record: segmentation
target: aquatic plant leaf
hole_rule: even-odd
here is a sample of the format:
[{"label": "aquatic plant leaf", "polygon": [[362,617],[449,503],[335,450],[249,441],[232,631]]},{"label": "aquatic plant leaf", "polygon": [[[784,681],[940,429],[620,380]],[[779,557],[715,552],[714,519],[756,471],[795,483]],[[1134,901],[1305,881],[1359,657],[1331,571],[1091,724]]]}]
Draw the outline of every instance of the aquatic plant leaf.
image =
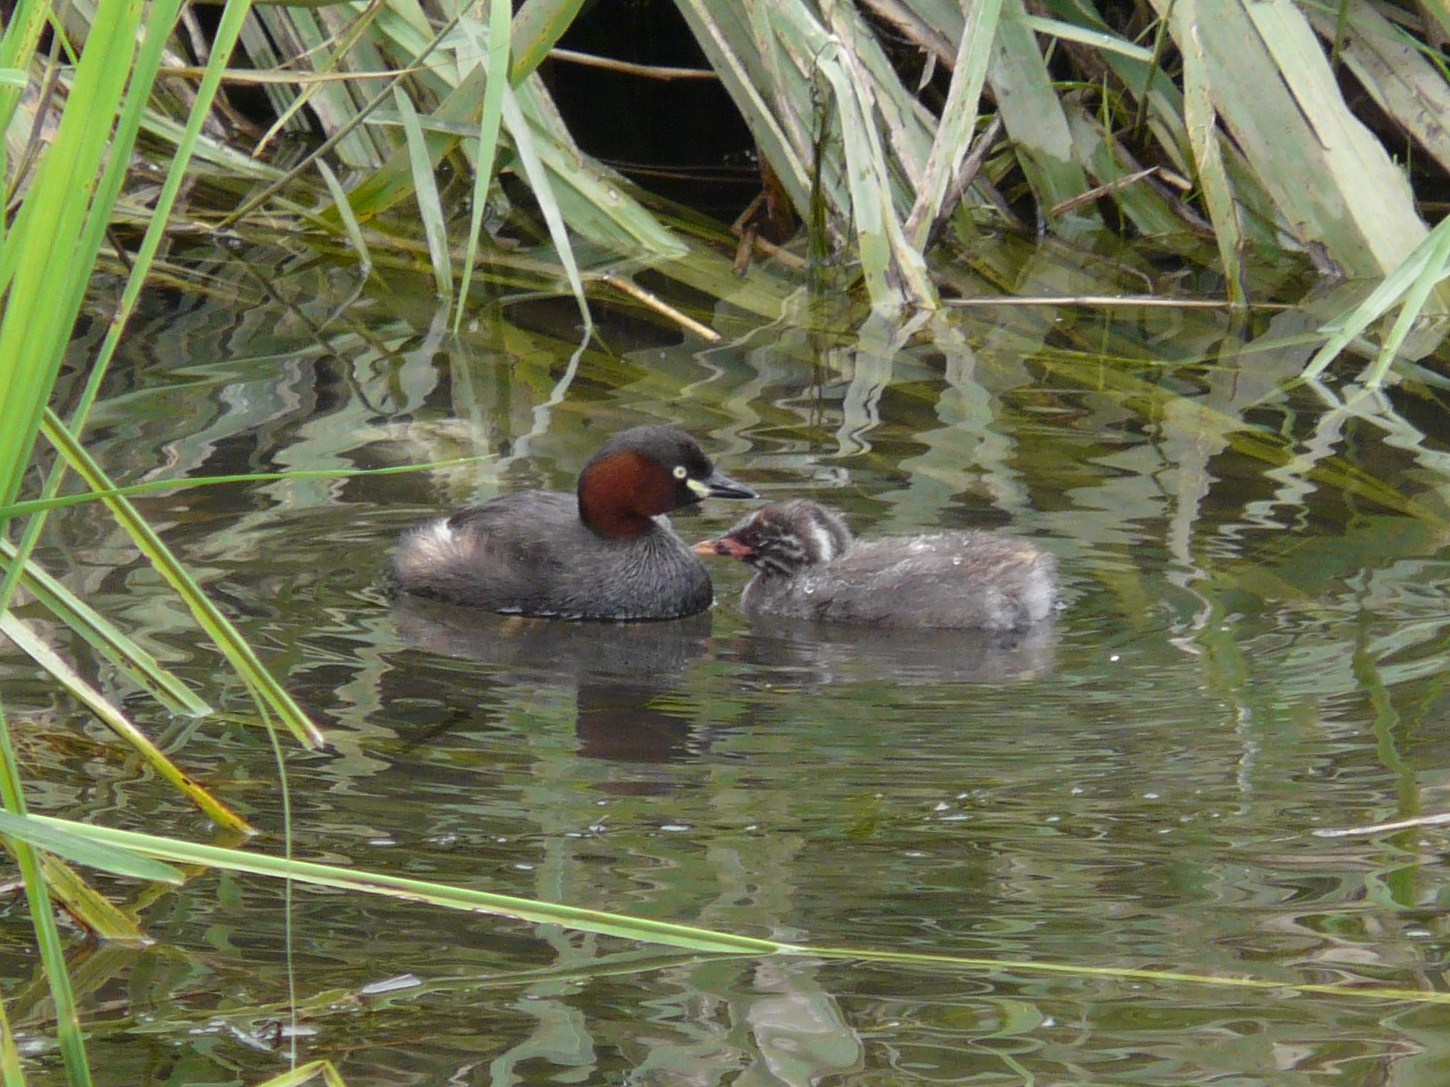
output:
[{"label": "aquatic plant leaf", "polygon": [[537,150],[531,129],[513,89],[504,87],[501,104],[504,123],[513,139],[522,171],[529,181],[535,199],[544,217],[551,239],[581,313],[586,332],[592,327],[592,320],[574,252],[551,178],[546,172]]},{"label": "aquatic plant leaf", "polygon": [[397,86],[393,87],[394,98],[405,134],[413,191],[420,215],[432,265],[437,293],[441,298],[450,299],[453,295],[452,259],[449,250],[447,227],[434,173],[434,163],[416,111],[407,95]]},{"label": "aquatic plant leaf", "polygon": [[[172,712],[200,716],[211,712],[211,707],[193,692],[171,671],[101,614],[32,562],[25,565],[21,583],[29,593],[69,629],[78,634],[99,653]],[[1,565],[7,567],[16,557],[16,548],[6,541],[0,541]]]},{"label": "aquatic plant leaf", "polygon": [[874,307],[889,315],[899,312],[903,306],[932,305],[936,295],[929,283],[920,254],[908,247],[892,201],[884,161],[871,117],[871,106],[856,95],[863,88],[847,70],[845,58],[822,56],[819,69],[832,86],[843,112],[842,128],[846,154],[846,169],[860,259]]},{"label": "aquatic plant leaf", "polygon": [[[1021,0],[1003,0],[992,63],[988,77],[1008,133],[1019,150],[1019,161],[1037,197],[1040,213],[1074,200],[1088,188],[1086,175],[1075,157],[1068,122],[1035,39],[1027,22]],[[1080,217],[1096,218],[1095,209],[1088,208]]]},{"label": "aquatic plant leaf", "polygon": [[[322,746],[322,734],[270,672],[261,664],[254,651],[232,624],[200,588],[162,540],[128,500],[114,496],[102,499],[124,529],[191,610],[192,614],[265,707],[275,713],[302,743],[310,747]],[[105,474],[59,419],[47,412],[45,419],[45,434],[69,464],[93,489],[115,491]]]},{"label": "aquatic plant leaf", "polygon": [[483,231],[483,218],[495,172],[502,125],[503,100],[509,75],[511,8],[504,0],[490,0],[486,41],[481,27],[467,16],[459,22],[461,29],[472,38],[485,60],[486,82],[479,118],[478,145],[474,160],[474,172],[469,225],[458,301],[455,307],[453,330],[456,336],[460,329]]},{"label": "aquatic plant leaf", "polygon": [[1152,60],[1152,51],[1128,41],[1110,32],[1090,29],[1070,22],[1028,14],[1024,17],[1026,24],[1036,33],[1043,34],[1066,41],[1071,41],[1090,46],[1107,53],[1112,53],[1146,62]]},{"label": "aquatic plant leaf", "polygon": [[1393,999],[1416,1003],[1450,1005],[1450,993],[1414,988],[1348,986],[1163,970],[1115,967],[1091,967],[1041,960],[1007,960],[869,948],[802,945],[724,933],[708,929],[526,899],[371,872],[189,842],[32,814],[23,821],[65,829],[76,835],[180,863],[195,864],[436,905],[444,908],[473,911],[712,954],[804,956],[923,966],[946,970],[963,969],[1132,980],[1163,984],[1187,984],[1245,990],[1279,990],[1331,995],[1345,999]]},{"label": "aquatic plant leaf", "polygon": [[359,264],[365,278],[371,273],[373,263],[369,248],[359,223],[348,200],[347,195],[336,175],[323,159],[318,159],[314,164],[327,187],[350,243],[358,256]]},{"label": "aquatic plant leaf", "polygon": [[535,71],[558,41],[569,28],[578,12],[583,6],[585,0],[530,0],[520,6],[513,20],[511,35],[515,44],[514,59],[509,72],[509,81],[516,86]]},{"label": "aquatic plant leaf", "polygon": [[[1425,55],[1424,48],[1368,4],[1346,4],[1344,32],[1339,41],[1340,55],[1359,83],[1385,113],[1412,135],[1418,147],[1444,170],[1450,170],[1450,134],[1444,121],[1450,116],[1450,86],[1441,67],[1437,68]],[[1304,13],[1321,37],[1333,41],[1337,27],[1327,13],[1305,6]]]},{"label": "aquatic plant leaf", "polygon": [[[799,1],[714,6],[701,0],[682,0],[679,5],[799,214],[808,218],[814,193],[820,193],[831,211],[832,231],[839,236],[853,234],[872,306],[889,313],[906,305],[932,307],[937,301],[921,252],[910,243],[900,225],[912,207],[931,146],[932,119],[901,83],[876,40],[853,7],[835,4],[823,13]],[[821,170],[812,170],[818,145],[838,142],[844,154],[820,156]],[[820,98],[826,87],[835,119],[823,126]]]},{"label": "aquatic plant leaf", "polygon": [[1349,275],[1387,275],[1425,236],[1427,228],[1416,213],[1407,180],[1345,103],[1327,61],[1307,21],[1288,0],[1229,0],[1215,6],[1213,19],[1195,19],[1196,4],[1167,4],[1170,29],[1180,48],[1194,48],[1192,36],[1196,33],[1213,104],[1303,244],[1316,244]]},{"label": "aquatic plant leaf", "polygon": [[1193,228],[1198,218],[1184,204],[1165,195],[1166,186],[1149,182],[1160,172],[1132,168],[1139,165],[1114,133],[1105,131],[1099,120],[1073,102],[1065,107],[1079,159],[1100,184],[1100,190],[1111,198],[1144,236],[1173,245],[1178,252],[1200,253],[1201,247]]},{"label": "aquatic plant leaf", "polygon": [[[178,14],[178,4],[161,1],[147,8],[121,0],[101,0],[91,15],[86,46],[73,70],[60,118],[52,133],[36,126],[38,163],[0,250],[0,292],[4,293],[0,337],[0,505],[12,502],[30,465],[36,439],[116,204],[165,42]],[[61,1050],[70,1081],[89,1085],[91,1078],[79,1017],[40,859],[23,841],[13,846],[54,1007]],[[26,800],[3,712],[0,706],[0,793],[9,812],[24,813]],[[9,51],[29,36],[39,5],[21,4],[4,36],[0,62],[10,67],[22,58]],[[29,526],[0,588],[0,614],[4,611],[44,518],[35,518]],[[57,486],[61,473],[52,472],[46,487]],[[245,11],[245,0],[228,7],[228,11]],[[3,108],[10,113],[15,102],[8,97]]]},{"label": "aquatic plant leaf", "polygon": [[[51,894],[86,929],[100,939],[129,946],[142,946],[151,942],[134,919],[87,883],[75,869],[60,859],[60,851],[37,841],[30,842],[42,849],[41,864]],[[176,886],[182,881],[182,874],[173,867],[115,849],[97,851],[95,844],[68,834],[62,839],[52,839],[52,844],[62,841],[73,844],[78,854],[70,857],[79,864],[157,885]],[[92,864],[91,859],[100,859],[102,864]]]},{"label": "aquatic plant leaf", "polygon": [[1002,0],[974,0],[966,6],[966,23],[972,30],[962,33],[947,97],[918,190],[917,200],[907,217],[904,228],[907,238],[919,249],[924,249],[932,227],[951,209],[944,206],[948,190],[955,182],[969,151],[976,124],[981,91],[985,81]]},{"label": "aquatic plant leaf", "polygon": [[31,814],[25,820],[71,832],[98,842],[185,864],[199,864],[236,871],[432,904],[453,909],[471,910],[546,924],[560,924],[575,929],[709,952],[775,954],[791,947],[780,942],[720,933],[679,924],[634,918],[590,909],[552,904],[378,873],[188,842]]},{"label": "aquatic plant leaf", "polygon": [[[361,124],[369,108],[370,97],[375,103],[381,92],[369,93],[378,79],[386,86],[403,77],[375,47],[371,38],[378,8],[369,6],[355,17],[341,36],[323,22],[326,17],[304,7],[298,9],[270,7],[254,10],[254,18],[242,28],[242,43],[257,68],[301,75],[295,85],[269,84],[264,88],[277,118],[258,142],[258,151],[269,147],[282,131],[307,132],[313,119],[328,134],[327,147],[347,168],[371,171],[377,169],[394,149],[391,133]],[[297,72],[303,64],[310,65],[311,72]],[[334,76],[345,76],[348,82],[338,82]],[[302,116],[305,109],[313,118]]]},{"label": "aquatic plant leaf", "polygon": [[1446,318],[1441,307],[1435,307],[1440,316],[1429,316],[1432,309],[1428,304],[1432,294],[1440,284],[1450,277],[1450,220],[1442,220],[1427,240],[1429,250],[1423,267],[1404,293],[1400,311],[1374,362],[1366,372],[1363,379],[1366,386],[1374,388],[1381,384],[1417,325],[1436,325],[1440,331],[1431,334],[1432,345],[1443,340]]},{"label": "aquatic plant leaf", "polygon": [[[1206,70],[1207,66],[1195,24],[1198,20],[1189,18],[1189,32],[1183,43],[1185,121],[1197,166],[1198,183],[1213,224],[1229,297],[1233,303],[1242,304],[1247,300],[1241,256],[1243,238],[1233,193],[1229,183],[1219,143],[1219,137]],[[1184,0],[1185,3],[1196,4],[1197,0]]]},{"label": "aquatic plant leaf", "polygon": [[330,1087],[346,1087],[345,1081],[332,1062],[324,1059],[312,1061],[256,1084],[256,1087],[301,1087],[319,1077]]},{"label": "aquatic plant leaf", "polygon": [[[1309,379],[1318,377],[1351,342],[1396,305],[1404,304],[1401,321],[1411,321],[1420,314],[1415,300],[1428,297],[1430,290],[1450,274],[1450,218],[1442,221],[1364,301],[1321,330],[1330,335],[1327,341],[1306,366],[1302,376]],[[1395,333],[1380,349],[1380,362],[1375,368],[1375,382],[1381,380],[1409,329],[1409,324],[1397,324]]]},{"label": "aquatic plant leaf", "polygon": [[17,1043],[3,1002],[0,1002],[0,1082],[6,1087],[24,1087],[25,1082],[24,1073]]},{"label": "aquatic plant leaf", "polygon": [[158,748],[114,705],[81,676],[35,632],[18,618],[8,613],[0,613],[0,632],[25,652],[109,728],[128,743],[163,778],[189,798],[219,825],[240,830],[249,829],[245,821],[184,773]]},{"label": "aquatic plant leaf", "polygon": [[[19,66],[31,59],[51,16],[51,6],[42,2],[18,3],[10,10],[3,33],[0,37],[0,68],[11,74],[0,85],[0,132],[8,133],[17,108],[21,104],[24,88],[29,84],[29,75]],[[7,184],[13,180],[7,176]]]},{"label": "aquatic plant leaf", "polygon": [[[430,114],[419,122],[424,133],[428,159],[433,170],[465,134],[476,132],[476,108],[483,95],[486,73],[482,65],[475,65]],[[367,175],[349,191],[349,201],[359,220],[364,222],[377,216],[412,196],[415,166],[406,147],[395,150],[384,165]],[[375,125],[393,122],[395,118],[376,113],[368,122]]]}]

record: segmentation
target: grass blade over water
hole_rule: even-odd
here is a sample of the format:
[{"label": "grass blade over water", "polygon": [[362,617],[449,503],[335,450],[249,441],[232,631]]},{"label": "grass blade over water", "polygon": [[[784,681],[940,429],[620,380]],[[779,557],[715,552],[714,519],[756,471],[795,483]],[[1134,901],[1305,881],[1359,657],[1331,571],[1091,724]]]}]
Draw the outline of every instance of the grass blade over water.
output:
[{"label": "grass blade over water", "polygon": [[1173,985],[1180,984],[1312,994],[1355,1000],[1383,1000],[1420,1004],[1450,1005],[1450,992],[1390,987],[1344,986],[1193,973],[1189,971],[1088,966],[1033,960],[1004,960],[868,948],[804,945],[735,935],[702,928],[520,898],[384,874],[193,843],[32,814],[24,820],[8,819],[3,824],[12,835],[30,835],[23,823],[35,824],[37,835],[54,828],[119,849],[178,864],[196,864],[309,884],[425,903],[447,909],[472,911],[710,954],[786,955],[1003,973],[1048,974]]}]

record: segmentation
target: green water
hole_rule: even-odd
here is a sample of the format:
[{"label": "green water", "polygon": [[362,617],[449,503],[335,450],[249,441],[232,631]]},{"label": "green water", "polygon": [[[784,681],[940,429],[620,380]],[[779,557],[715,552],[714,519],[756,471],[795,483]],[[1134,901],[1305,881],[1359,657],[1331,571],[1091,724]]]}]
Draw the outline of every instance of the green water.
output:
[{"label": "green water", "polygon": [[[336,1060],[349,1084],[1444,1084],[1450,1076],[1450,1012],[1432,1003],[1352,994],[1372,987],[1446,992],[1444,827],[1323,834],[1445,812],[1449,782],[1443,394],[1416,383],[1344,408],[1311,389],[1280,390],[1310,349],[1262,349],[1293,333],[1294,314],[1238,327],[1223,317],[982,310],[923,342],[757,327],[724,311],[722,346],[680,345],[652,322],[617,322],[571,365],[572,312],[507,306],[454,342],[417,299],[353,302],[319,277],[305,306],[151,304],[94,417],[93,452],[118,481],[298,469],[353,469],[480,454],[489,459],[418,474],[206,488],[143,500],[142,508],[328,735],[329,752],[286,751],[295,854],[310,859],[810,945],[965,956],[999,966],[886,965],[815,958],[712,958],[389,900],[207,873],[166,894],[102,880],[157,942],[144,950],[72,946],[99,1083],[254,1083],[287,1067],[288,919],[301,1057]],[[659,419],[693,431],[725,470],[771,498],[810,495],[842,508],[860,534],[983,524],[1032,537],[1061,557],[1068,607],[1053,631],[1014,644],[960,635],[752,627],[733,606],[749,571],[717,564],[714,612],[681,623],[623,627],[514,620],[385,598],[377,581],[398,532],[448,506],[527,486],[570,488],[578,467],[611,431]],[[198,722],[170,718],[103,668],[86,668],[183,765],[266,832],[256,847],[279,852],[283,813],[272,748],[242,687],[102,511],[75,508],[54,517],[38,556],[227,712]],[[38,811],[208,841],[211,828],[7,649],[0,672]],[[11,898],[0,929],[0,962],[13,1022],[44,1068],[56,1066],[23,907]],[[719,532],[744,508],[720,501],[674,519],[687,540]],[[1249,989],[1114,974],[1123,967],[1266,980],[1282,987]],[[1302,983],[1341,985],[1350,996],[1294,991]]]}]

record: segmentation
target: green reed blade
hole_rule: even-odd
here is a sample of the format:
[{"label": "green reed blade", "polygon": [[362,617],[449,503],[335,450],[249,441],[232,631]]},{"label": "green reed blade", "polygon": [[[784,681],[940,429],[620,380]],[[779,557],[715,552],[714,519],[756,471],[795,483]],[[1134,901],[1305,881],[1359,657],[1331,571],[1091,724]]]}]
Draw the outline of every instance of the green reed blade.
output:
[{"label": "green reed blade", "polygon": [[505,0],[490,0],[486,44],[477,24],[469,18],[461,22],[461,27],[486,59],[487,80],[479,117],[478,146],[475,154],[470,219],[459,294],[454,314],[453,331],[456,336],[461,326],[483,231],[483,222],[489,191],[494,179],[502,122],[503,97],[509,78],[511,7]]},{"label": "green reed blade", "polygon": [[31,629],[13,614],[3,613],[0,617],[0,632],[44,669],[104,724],[129,744],[162,777],[190,799],[219,825],[233,830],[250,831],[243,819],[182,771],[114,705],[84,679]]},{"label": "green reed blade", "polygon": [[1350,1000],[1391,1000],[1419,1004],[1450,1005],[1450,992],[1394,987],[1354,987],[1164,970],[1117,967],[1088,967],[1038,960],[1009,960],[868,948],[803,945],[736,935],[680,924],[642,919],[608,912],[553,904],[377,873],[201,844],[32,814],[25,819],[7,823],[8,834],[24,835],[23,822],[62,828],[109,845],[177,863],[194,864],[435,905],[443,908],[472,911],[707,953],[806,956],[1003,973],[1044,974],[1167,984],[1189,984],[1248,990],[1312,993]]},{"label": "green reed blade", "polygon": [[[213,710],[179,678],[95,609],[33,563],[29,563],[23,572],[21,583],[28,592],[70,630],[79,635],[99,653],[172,712],[197,716],[209,714]],[[0,568],[6,567],[16,557],[16,547],[0,539]]]},{"label": "green reed blade", "polygon": [[[157,570],[179,595],[198,622],[238,672],[305,746],[316,748],[324,743],[322,734],[259,659],[232,623],[226,619],[131,503],[120,496],[102,499],[112,513]],[[97,490],[115,490],[103,471],[56,417],[47,411],[45,418],[45,434],[88,485]]]},{"label": "green reed blade", "polygon": [[453,298],[452,258],[449,249],[447,228],[429,147],[413,103],[400,86],[393,87],[394,99],[404,132],[408,159],[411,169],[412,189],[428,246],[438,297],[445,299]]},{"label": "green reed blade", "polygon": [[[142,946],[150,942],[134,918],[88,884],[77,871],[44,846],[40,846],[42,871],[52,896],[77,922],[98,939],[128,946]],[[180,872],[168,865],[153,861],[155,868],[136,868],[133,861],[151,859],[121,856],[119,851],[102,847],[71,836],[65,837],[75,842],[78,863],[92,866],[90,861],[82,858],[93,857],[104,862],[93,866],[106,871],[106,865],[115,865],[124,870],[115,873],[167,886],[175,885],[177,881],[166,875],[167,869],[179,879]]]}]

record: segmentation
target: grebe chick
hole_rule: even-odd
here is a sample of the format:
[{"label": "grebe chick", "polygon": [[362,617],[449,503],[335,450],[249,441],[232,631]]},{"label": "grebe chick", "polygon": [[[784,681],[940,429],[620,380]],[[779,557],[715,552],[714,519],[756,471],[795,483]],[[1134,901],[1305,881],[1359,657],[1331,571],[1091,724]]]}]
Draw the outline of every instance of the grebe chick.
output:
[{"label": "grebe chick", "polygon": [[721,537],[694,545],[696,554],[730,556],[752,565],[757,572],[742,594],[741,605],[746,614],[900,628],[1018,630],[1050,618],[1058,608],[1056,557],[1021,539],[980,531],[945,531],[924,535],[855,540],[839,514],[810,500],[797,500],[760,508],[747,515]]}]

